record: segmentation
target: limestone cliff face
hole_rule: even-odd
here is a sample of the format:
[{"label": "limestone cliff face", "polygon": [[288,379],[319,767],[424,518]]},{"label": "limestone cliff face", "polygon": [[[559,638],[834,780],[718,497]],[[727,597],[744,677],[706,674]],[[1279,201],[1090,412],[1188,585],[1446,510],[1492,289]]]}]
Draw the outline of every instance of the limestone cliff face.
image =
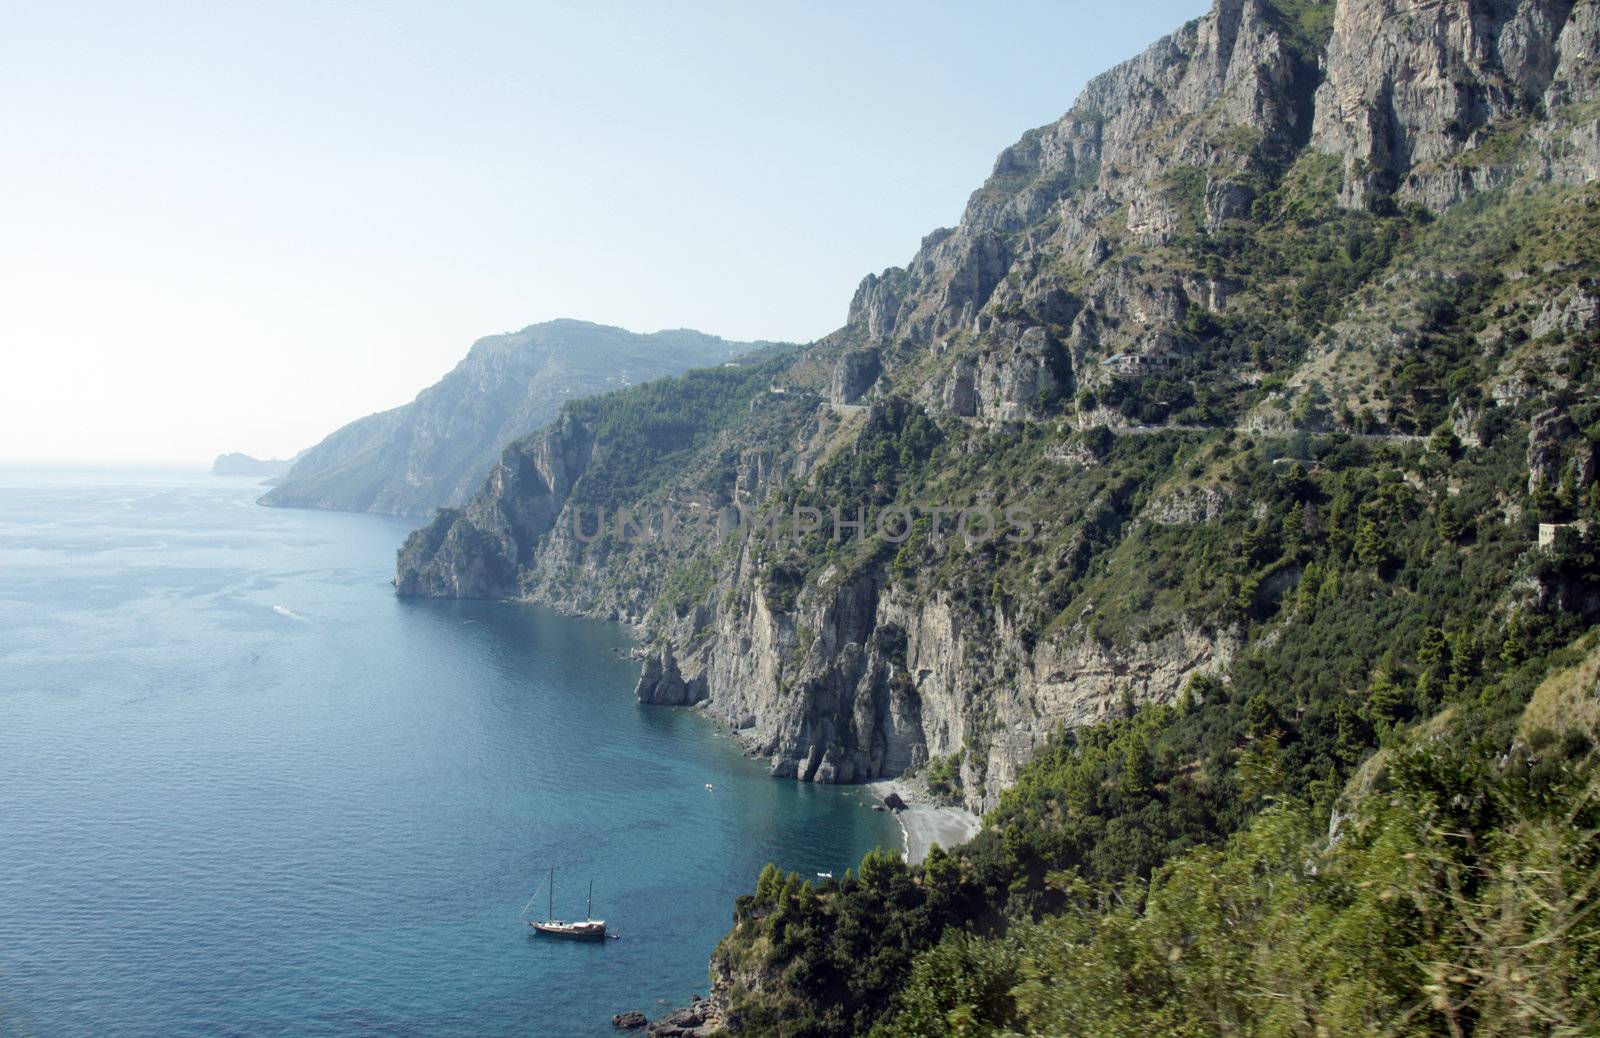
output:
[{"label": "limestone cliff face", "polygon": [[594,446],[594,436],[582,424],[565,415],[541,435],[507,448],[479,491],[463,509],[442,509],[430,525],[414,535],[401,551],[397,589],[401,595],[467,598],[511,597],[517,594],[519,570],[533,562],[542,540],[550,533],[576,480],[582,475]]},{"label": "limestone cliff face", "polygon": [[[475,497],[413,536],[400,558],[400,593],[516,597],[640,625],[649,643],[637,691],[642,702],[698,707],[725,721],[778,775],[823,782],[868,781],[959,752],[967,802],[987,806],[1055,729],[1099,721],[1132,703],[1175,700],[1193,675],[1220,673],[1251,644],[1250,617],[1292,586],[1300,571],[1288,564],[1229,594],[1227,607],[1142,622],[1167,575],[1138,572],[1138,554],[1117,552],[1140,529],[1171,538],[1228,519],[1242,532],[1259,510],[1220,483],[1235,432],[1317,430],[1410,443],[1420,430],[1399,424],[1417,397],[1378,399],[1380,373],[1403,368],[1440,312],[1437,296],[1475,283],[1459,271],[1390,270],[1377,261],[1358,298],[1284,309],[1284,296],[1315,294],[1322,266],[1292,284],[1261,265],[1283,255],[1313,265],[1334,246],[1293,237],[1300,225],[1348,218],[1356,236],[1414,204],[1442,212],[1475,192],[1520,180],[1531,187],[1590,184],[1596,177],[1597,0],[1219,0],[1211,12],[1091,82],[1068,114],[1007,148],[955,227],[928,234],[909,263],[863,279],[842,328],[773,370],[736,419],[706,430],[689,463],[631,500],[640,511],[788,514],[812,492],[877,504],[908,499],[894,476],[927,455],[923,436],[959,444],[916,489],[979,505],[1017,489],[982,459],[1040,446],[1027,478],[1073,488],[1043,502],[1038,555],[1003,572],[997,552],[939,550],[902,565],[896,554],[763,534],[743,522],[729,531],[661,522],[636,542],[579,536],[594,523],[572,500],[613,446],[572,420],[507,451]],[[1448,419],[1469,437],[1498,403],[1509,423],[1532,421],[1542,393],[1573,393],[1550,351],[1594,332],[1593,288],[1554,265],[1493,313],[1508,329],[1525,310],[1543,353],[1505,349],[1501,384],[1449,402]],[[1215,429],[1214,454],[1177,467],[1169,457],[1104,472],[1111,441],[1161,423]],[[1573,423],[1537,421],[1528,464],[1542,486],[1572,463]],[[1120,583],[1138,590],[1116,624],[1096,611]],[[1155,420],[1116,403],[1152,383]],[[1348,418],[1325,395],[1337,376],[1353,387]],[[1165,398],[1203,383],[1186,419]],[[1242,309],[1258,316],[1217,332]],[[1252,235],[1278,235],[1254,252]]]},{"label": "limestone cliff face", "polygon": [[[1498,137],[1528,134],[1538,113],[1589,102],[1596,91],[1597,13],[1594,3],[1566,0],[1346,0],[1338,5],[1326,59],[1326,76],[1317,91],[1312,145],[1345,158],[1345,202],[1360,206],[1375,194],[1394,192],[1437,209],[1472,193],[1505,181],[1516,169],[1492,146]],[[1584,117],[1538,127],[1541,160],[1561,177],[1578,181],[1594,177],[1599,162],[1594,112]]]},{"label": "limestone cliff face", "polygon": [[969,807],[987,809],[1039,746],[1061,727],[1077,727],[1119,716],[1127,696],[1141,702],[1174,700],[1191,675],[1218,672],[1239,648],[1234,634],[1188,627],[1151,642],[1118,649],[1078,628],[1030,645],[1006,621],[986,626],[944,594],[926,597],[879,573],[836,582],[829,573],[790,612],[771,609],[745,558],[719,590],[732,599],[711,619],[710,633],[679,640],[694,624],[681,624],[649,657],[637,691],[642,702],[698,704],[728,724],[750,750],[769,759],[773,776],[823,782],[860,782],[900,774],[937,757],[962,753],[962,778]]},{"label": "limestone cliff face", "polygon": [[[567,420],[507,452],[473,500],[413,535],[401,553],[397,586],[402,595],[524,598],[582,614],[639,624],[651,639],[635,693],[642,703],[699,707],[725,722],[751,752],[769,759],[772,775],[818,782],[859,782],[902,773],[934,758],[960,753],[967,801],[974,808],[988,807],[1034,750],[1058,728],[1100,722],[1134,702],[1172,700],[1192,675],[1220,671],[1240,646],[1238,633],[1187,624],[1155,640],[1115,647],[1078,624],[1036,641],[1017,629],[1004,611],[987,619],[945,593],[926,594],[913,577],[875,567],[852,573],[826,568],[788,601],[776,586],[769,558],[784,545],[752,529],[655,528],[644,543],[585,542],[596,520],[570,501],[571,491],[595,456],[596,442],[581,424]],[[822,404],[778,468],[765,450],[743,452],[732,503],[757,511],[816,466],[839,429]],[[675,563],[692,558],[712,560],[707,586],[690,600],[663,608],[662,594]],[[1152,509],[1156,522],[1206,521],[1207,515],[1176,515],[1166,503]],[[656,527],[648,504],[638,510],[644,526]],[[672,492],[651,505],[670,508]]]},{"label": "limestone cliff face", "polygon": [[[1310,114],[1305,99],[1313,88],[1315,71],[1298,58],[1270,6],[1261,0],[1221,0],[1213,12],[1156,43],[1142,55],[1092,80],[1068,114],[1001,152],[988,183],[971,197],[959,227],[930,234],[907,267],[869,276],[861,285],[850,308],[849,323],[870,336],[928,342],[963,329],[984,333],[996,311],[1020,305],[1051,324],[1073,327],[1084,307],[1057,279],[1038,278],[1038,263],[1047,256],[1093,271],[1109,254],[1107,218],[1125,212],[1127,232],[1142,241],[1159,242],[1178,232],[1188,215],[1168,178],[1176,171],[1194,171],[1201,188],[1205,222],[1212,227],[1248,215],[1252,192],[1248,177],[1265,153],[1290,147],[1306,135]],[[1159,329],[1166,314],[1119,306],[1132,286],[1125,271],[1109,270],[1111,305],[1126,311],[1143,329]]]},{"label": "limestone cliff face", "polygon": [[[1213,11],[1090,83],[1068,114],[1000,153],[989,182],[972,196],[959,227],[929,234],[908,265],[864,278],[849,308],[849,327],[866,340],[921,344],[951,358],[917,398],[968,415],[1013,419],[1050,411],[1028,384],[974,374],[1002,366],[1016,348],[1019,319],[1067,345],[1076,369],[1071,385],[1101,383],[1100,361],[1116,354],[1181,359],[1190,346],[1181,324],[1192,307],[1220,314],[1240,287],[1230,280],[1159,268],[1149,257],[1108,264],[1119,243],[1148,250],[1200,229],[1211,234],[1249,218],[1271,167],[1302,147],[1339,160],[1342,204],[1361,208],[1391,196],[1438,210],[1531,171],[1548,181],[1582,184],[1600,175],[1600,114],[1592,110],[1600,79],[1600,6],[1591,0],[1350,0],[1282,9],[1263,0],[1219,0]],[[886,349],[883,379],[892,384],[898,369],[927,367],[926,358]]]}]

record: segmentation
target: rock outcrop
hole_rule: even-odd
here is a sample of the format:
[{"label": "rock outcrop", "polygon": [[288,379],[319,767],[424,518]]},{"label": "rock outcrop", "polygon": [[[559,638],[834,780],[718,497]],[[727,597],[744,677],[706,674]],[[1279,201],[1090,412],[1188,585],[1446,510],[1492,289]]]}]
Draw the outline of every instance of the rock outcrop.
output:
[{"label": "rock outcrop", "polygon": [[877,350],[870,349],[850,350],[841,356],[836,366],[831,387],[831,398],[838,403],[853,403],[866,393],[874,385],[882,371],[881,361]]},{"label": "rock outcrop", "polygon": [[646,656],[641,675],[636,685],[635,694],[639,702],[649,704],[679,706],[691,705],[704,697],[705,690],[703,682],[688,683],[683,680],[675,656],[670,649],[663,648],[652,652]]},{"label": "rock outcrop", "polygon": [[721,1031],[721,1018],[715,1006],[708,1000],[695,996],[689,1006],[672,1011],[647,1025],[646,1034],[651,1038],[707,1038]]},{"label": "rock outcrop", "polygon": [[518,572],[533,561],[541,539],[550,533],[574,484],[584,471],[594,448],[593,433],[569,415],[564,415],[540,436],[507,448],[474,498],[463,509],[441,509],[432,522],[408,541],[400,556],[397,589],[403,595],[466,598],[510,597],[517,593]]}]

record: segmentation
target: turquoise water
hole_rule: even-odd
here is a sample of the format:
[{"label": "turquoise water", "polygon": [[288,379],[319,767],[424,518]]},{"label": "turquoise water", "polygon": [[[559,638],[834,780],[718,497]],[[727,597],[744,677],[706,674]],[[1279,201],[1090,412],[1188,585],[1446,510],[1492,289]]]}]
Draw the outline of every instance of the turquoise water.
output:
[{"label": "turquoise water", "polygon": [[[257,508],[255,484],[194,473],[70,472],[0,470],[0,1033],[55,1035],[606,1035],[617,1010],[655,1010],[706,989],[705,959],[730,920],[732,902],[768,859],[803,873],[846,868],[878,842],[898,843],[892,821],[867,809],[862,791],[772,780],[697,715],[633,702],[634,665],[613,652],[628,643],[619,628],[510,605],[397,601],[388,583],[405,525],[375,517]],[[530,938],[517,915],[551,863],[557,866],[556,913],[581,915],[586,881],[595,880],[596,910],[623,938],[593,945]]]}]

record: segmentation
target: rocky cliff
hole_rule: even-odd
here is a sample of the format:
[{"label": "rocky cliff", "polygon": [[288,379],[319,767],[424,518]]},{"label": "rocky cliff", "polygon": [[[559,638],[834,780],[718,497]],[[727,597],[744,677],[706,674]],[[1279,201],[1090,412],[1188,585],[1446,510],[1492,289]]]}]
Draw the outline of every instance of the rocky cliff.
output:
[{"label": "rocky cliff", "polygon": [[[1590,0],[1218,0],[1214,10],[1090,83],[1068,114],[1004,150],[957,227],[928,234],[908,265],[865,278],[839,331],[727,389],[714,418],[656,399],[678,424],[629,421],[644,401],[610,397],[510,449],[470,502],[414,535],[400,555],[400,593],[519,598],[642,624],[651,643],[637,692],[642,701],[695,706],[723,719],[783,777],[857,782],[940,761],[971,806],[987,806],[1050,733],[1180,697],[1189,683],[1272,651],[1308,567],[1298,544],[1332,530],[1377,560],[1375,521],[1309,489],[1308,471],[1339,470],[1354,485],[1386,484],[1396,458],[1425,449],[1501,451],[1533,434],[1539,472],[1582,495],[1594,479],[1591,348],[1600,126],[1595,94],[1600,6]],[[1522,474],[1490,496],[1508,524],[1528,516]],[[1028,536],[976,535],[978,513],[1020,518]],[[692,426],[682,449],[654,450],[650,432]],[[640,522],[630,537],[597,521],[621,506]],[[907,537],[888,537],[876,519],[898,508]],[[617,457],[637,457],[653,476],[618,476]]]},{"label": "rocky cliff", "polygon": [[408,516],[429,516],[436,507],[461,504],[478,487],[505,445],[553,420],[564,402],[726,360],[769,344],[731,342],[695,331],[677,330],[644,335],[581,321],[558,320],[479,340],[453,370],[407,405],[357,420],[335,432],[300,456],[280,484],[261,499],[265,505],[320,508]]}]

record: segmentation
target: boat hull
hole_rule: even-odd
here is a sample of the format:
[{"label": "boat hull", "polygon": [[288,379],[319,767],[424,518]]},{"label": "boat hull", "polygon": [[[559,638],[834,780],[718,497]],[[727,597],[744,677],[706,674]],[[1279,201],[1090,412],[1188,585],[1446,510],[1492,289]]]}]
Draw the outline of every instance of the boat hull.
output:
[{"label": "boat hull", "polygon": [[598,920],[580,922],[540,921],[531,921],[528,925],[537,932],[548,936],[572,939],[602,939],[606,937],[606,927],[604,921]]}]

